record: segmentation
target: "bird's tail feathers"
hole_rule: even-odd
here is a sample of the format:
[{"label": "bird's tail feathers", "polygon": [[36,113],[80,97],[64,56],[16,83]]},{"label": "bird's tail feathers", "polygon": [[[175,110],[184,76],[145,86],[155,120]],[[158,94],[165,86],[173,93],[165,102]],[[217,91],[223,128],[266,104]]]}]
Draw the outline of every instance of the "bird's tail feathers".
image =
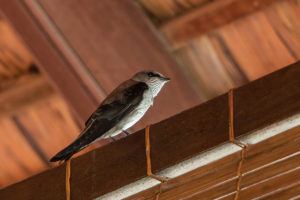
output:
[{"label": "bird's tail feathers", "polygon": [[76,141],[75,141],[64,149],[59,152],[53,157],[50,160],[50,162],[62,161],[66,161],[70,159],[73,155],[82,149],[83,148],[80,148],[77,144],[76,146]]}]

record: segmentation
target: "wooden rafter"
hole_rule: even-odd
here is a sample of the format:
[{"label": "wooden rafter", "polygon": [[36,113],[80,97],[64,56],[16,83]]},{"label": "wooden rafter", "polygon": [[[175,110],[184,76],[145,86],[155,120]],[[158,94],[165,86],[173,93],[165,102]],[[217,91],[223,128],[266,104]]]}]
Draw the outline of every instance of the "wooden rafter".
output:
[{"label": "wooden rafter", "polygon": [[234,20],[236,20],[246,15],[256,11],[265,7],[276,1],[276,0],[219,0],[215,1],[212,1],[189,12],[185,14],[175,18],[163,24],[160,28],[163,33],[166,37],[169,42],[175,47],[179,46],[183,43],[187,41],[195,38],[205,33],[228,23]]},{"label": "wooden rafter", "polygon": [[[150,131],[152,171],[156,173],[167,168],[217,146],[229,142],[228,131],[228,101],[227,94],[225,94],[194,108],[151,126]],[[114,143],[109,144],[72,160],[71,165],[71,193],[72,199],[92,199],[115,190],[142,178],[146,177],[145,137],[144,129],[136,133]],[[294,116],[300,113],[300,78],[300,62],[299,62],[234,90],[234,124],[236,137],[246,136],[248,134]],[[43,199],[65,199],[65,165],[58,167],[38,175],[0,191],[0,198],[9,200],[21,198],[25,200],[34,198]],[[294,138],[299,134],[299,128],[286,132],[287,135],[291,134],[291,140],[281,139],[275,139],[280,142],[285,141],[289,143],[286,152],[292,153],[291,149],[297,150],[298,144]],[[269,157],[263,155],[265,161],[270,161],[270,158],[278,159],[282,155],[278,153],[271,154],[277,149],[269,147],[273,150],[268,152]],[[293,171],[281,177],[292,177],[299,171]],[[256,160],[246,160],[250,166],[257,165]],[[225,181],[220,187],[228,188]],[[238,154],[233,154],[233,158],[237,159]],[[282,144],[277,148],[285,148]],[[286,187],[283,183],[279,187]],[[275,183],[281,180],[276,178]],[[256,154],[255,151],[248,151]]]},{"label": "wooden rafter", "polygon": [[[99,2],[98,0],[77,2],[73,1],[21,1],[15,0],[9,1],[1,0],[0,5],[4,14],[23,39],[34,56],[39,66],[50,78],[82,122],[86,120],[106,94],[123,81],[138,71],[149,69],[154,69],[170,76],[173,81],[160,96],[160,104],[149,112],[160,111],[158,115],[154,117],[149,114],[145,117],[151,116],[147,121],[155,122],[201,102],[201,96],[196,93],[190,83],[181,71],[179,67],[159,38],[158,34],[148,22],[141,9],[131,0],[121,0],[113,1],[107,0]],[[167,96],[173,96],[178,102],[170,102]],[[75,9],[70,9],[70,4],[74,5]],[[82,20],[75,19],[80,15]],[[113,20],[107,24],[107,19]],[[112,13],[111,10],[120,10]],[[177,92],[180,87],[182,92]]]},{"label": "wooden rafter", "polygon": [[52,96],[54,96],[54,91],[52,87],[45,78],[40,75],[36,74],[26,74],[13,82],[13,83],[10,82],[9,86],[4,87],[0,91],[0,118],[6,117],[14,114],[26,108],[33,106],[42,101],[46,100]]}]

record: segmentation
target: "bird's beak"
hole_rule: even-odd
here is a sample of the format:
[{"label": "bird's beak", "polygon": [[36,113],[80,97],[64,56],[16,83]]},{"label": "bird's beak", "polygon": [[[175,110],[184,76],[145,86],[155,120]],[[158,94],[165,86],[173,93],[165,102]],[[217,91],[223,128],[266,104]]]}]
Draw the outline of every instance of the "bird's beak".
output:
[{"label": "bird's beak", "polygon": [[171,80],[170,78],[164,77],[160,77],[160,79],[167,82]]}]

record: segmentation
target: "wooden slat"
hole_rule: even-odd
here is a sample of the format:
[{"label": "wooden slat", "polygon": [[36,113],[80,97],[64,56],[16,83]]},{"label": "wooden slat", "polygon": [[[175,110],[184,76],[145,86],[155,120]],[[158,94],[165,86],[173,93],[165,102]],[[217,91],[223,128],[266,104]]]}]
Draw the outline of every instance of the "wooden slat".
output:
[{"label": "wooden slat", "polygon": [[263,198],[265,200],[272,200],[281,198],[282,199],[299,199],[300,195],[299,193],[300,189],[300,183],[296,184],[292,184],[291,186],[288,186],[280,191],[278,191]]},{"label": "wooden slat", "polygon": [[[188,196],[196,195],[197,192],[199,196],[200,195],[207,194],[208,191],[216,191],[216,188],[221,187],[227,189],[219,190],[223,193],[215,192],[216,198],[222,194],[226,194],[233,191],[235,184],[231,181],[236,182],[236,172],[239,160],[240,160],[240,153],[238,152],[231,155],[197,169],[176,178],[169,180],[167,183],[163,184],[162,190],[162,194],[160,195],[160,199],[165,199],[172,200],[181,199]],[[160,190],[159,186],[157,186],[127,198],[125,200],[132,200],[142,198],[150,198],[155,196]],[[227,181],[231,183],[231,187],[228,187]],[[202,199],[203,197],[197,199]]]},{"label": "wooden slat", "polygon": [[[252,130],[258,129],[276,121],[279,121],[292,115],[299,113],[300,107],[298,103],[300,98],[299,87],[300,89],[300,79],[295,77],[299,77],[300,71],[299,62],[290,66],[294,67],[287,67],[282,69],[277,72],[255,81],[250,84],[240,87],[234,95],[235,106],[234,107],[234,118],[236,125],[236,130],[235,132],[236,136],[244,135]],[[260,119],[256,120],[259,115]]]},{"label": "wooden slat", "polygon": [[221,1],[213,1],[197,8],[190,12],[186,14],[176,18],[162,25],[161,28],[162,31],[170,43],[174,46],[178,46],[183,43],[194,38],[211,30],[221,26],[255,11],[259,9],[264,8],[276,0],[242,0],[244,1],[236,0],[223,0]]},{"label": "wooden slat", "polygon": [[300,42],[299,44],[300,36],[300,19],[299,21],[300,15],[300,0],[288,0],[284,1],[281,1],[273,5],[265,10],[265,14],[271,26],[273,27],[274,31],[282,41],[293,56],[294,57],[299,60],[300,58]]},{"label": "wooden slat", "polygon": [[262,196],[266,195],[269,193],[275,192],[281,188],[287,187],[292,184],[297,183],[299,183],[300,175],[300,169],[299,167],[292,170],[291,170],[279,176],[274,177],[264,182],[259,183],[250,188],[246,190],[242,190],[239,197],[242,199],[248,200]]},{"label": "wooden slat", "polygon": [[8,117],[27,108],[27,109],[50,98],[54,96],[54,92],[52,88],[45,78],[40,75],[34,74],[28,74],[25,76],[23,76],[16,80],[8,86],[0,90],[0,118]]},{"label": "wooden slat", "polygon": [[32,59],[31,56],[19,39],[16,36],[12,29],[6,21],[0,16],[0,31],[1,35],[0,40],[0,89],[4,81],[8,81],[12,79],[15,79],[20,76],[24,73],[28,71],[32,63]]},{"label": "wooden slat", "polygon": [[60,97],[56,97],[51,100],[34,107],[34,108],[20,113],[15,117],[18,121],[20,125],[24,127],[30,135],[31,137],[45,155],[48,160],[59,151],[66,146],[79,135],[80,131],[75,123],[73,118],[70,113],[67,106]]},{"label": "wooden slat", "polygon": [[201,6],[209,2],[211,0],[163,0],[165,1],[157,0],[138,0],[142,6],[155,18],[153,19],[159,22],[163,22],[170,19],[183,14],[191,10],[196,8],[197,6]]},{"label": "wooden slat", "polygon": [[[287,185],[294,184],[297,179],[296,177],[291,180],[286,180],[285,175],[288,171],[292,171],[299,166],[300,159],[299,144],[298,140],[300,137],[300,127],[294,128],[255,145],[250,145],[245,155],[245,160],[243,163],[242,171],[243,175],[241,184],[242,194],[251,192],[254,188],[258,188],[257,183],[261,188],[265,187],[265,184],[269,184],[267,180],[276,179],[277,176],[283,176],[282,180],[286,181]],[[220,198],[224,196],[229,199],[233,199],[231,193],[234,193],[236,189],[237,179],[237,167],[240,160],[240,151],[231,155],[197,169],[173,179],[164,184],[162,188],[162,193],[159,198],[171,200],[186,198],[184,199],[209,199]],[[157,186],[127,198],[126,200],[132,200],[140,198],[149,198],[154,196],[159,192],[159,188]],[[255,195],[260,196],[267,194],[271,189],[268,191],[262,190]],[[287,186],[282,185],[276,189],[283,189]],[[242,199],[248,199],[246,194]]]},{"label": "wooden slat", "polygon": [[[192,41],[178,49],[175,50],[175,52],[178,57],[186,66],[184,70],[189,76],[191,80],[198,86],[197,88],[200,94],[201,93],[205,99],[210,99],[219,95],[227,91],[231,88],[239,86],[248,82],[248,80],[244,73],[240,70],[239,66],[234,64],[231,60],[229,61],[228,51],[224,50],[224,49],[220,50],[221,46],[222,44],[218,41],[217,41],[215,36],[213,37],[210,35],[206,35]],[[222,47],[225,48],[225,44]]]},{"label": "wooden slat", "polygon": [[[78,127],[69,111],[67,106],[61,97],[54,95],[50,98],[49,98],[30,106],[31,107],[17,112],[9,118],[2,118],[0,122],[0,130],[3,137],[0,150],[0,160],[4,163],[1,167],[0,177],[3,177],[0,182],[0,186],[1,188],[20,181],[43,171],[57,164],[50,163],[49,160],[52,156],[64,147],[69,144],[69,142],[77,137],[79,133]],[[36,160],[40,161],[44,167],[40,167]],[[16,138],[7,137],[12,135]]]},{"label": "wooden slat", "polygon": [[[296,47],[297,44],[286,45],[276,33],[265,14],[265,11],[261,11],[256,13],[241,20],[229,24],[216,31],[226,44],[233,57],[234,57],[240,68],[250,80],[254,80],[258,78],[297,61],[293,54],[290,53],[289,48]],[[273,10],[276,3],[275,3],[267,9]],[[285,4],[291,4],[288,0]]]},{"label": "wooden slat", "polygon": [[[228,111],[227,96],[221,96],[217,98],[152,126],[150,130],[151,148],[151,152],[153,171],[156,172],[187,159],[195,155],[228,141],[228,129],[226,125],[228,122]],[[142,178],[146,176],[146,165],[144,137],[144,132],[140,131],[114,143],[111,143],[101,148],[74,159],[71,164],[71,193],[73,199],[90,199],[98,197]],[[256,105],[256,117],[251,118],[256,126],[248,126],[247,129],[242,129],[245,125],[243,121],[235,119],[235,130],[240,135],[245,135],[253,131],[264,127],[300,112],[300,102],[296,100],[300,93],[299,86],[300,62],[271,74],[248,85],[235,90],[235,108],[238,116],[241,110],[252,113],[253,112],[244,108],[250,105]],[[64,197],[64,180],[59,179],[64,176],[64,166],[61,166],[31,179],[9,187],[0,191],[0,197],[8,200],[21,198],[26,200],[35,197],[43,197],[43,199],[59,199]],[[251,93],[257,99],[247,100],[247,104],[240,103],[246,99],[236,98],[241,97],[247,93]],[[279,87],[273,87],[280,81],[285,82]],[[52,185],[54,178],[57,183],[52,187],[48,187],[48,185]],[[288,102],[284,107],[278,106],[286,102]],[[293,177],[289,173],[286,177]],[[279,178],[274,183],[282,180]],[[266,92],[262,93],[262,87]],[[47,186],[41,186],[38,184],[47,185]],[[219,186],[223,189],[223,184]],[[17,194],[13,191],[19,191]],[[273,117],[265,117],[269,115]],[[278,103],[273,104],[274,101]]]},{"label": "wooden slat", "polygon": [[[300,128],[295,128],[268,140],[260,143],[254,146],[250,146],[248,152],[247,150],[246,156],[242,170],[243,173],[248,172],[257,168],[282,158],[284,158],[292,154],[299,152],[300,146],[299,142],[297,141],[300,137]],[[286,148],[287,145],[290,148]],[[245,186],[248,184],[245,182]],[[257,171],[256,173],[260,174]]]},{"label": "wooden slat", "polygon": [[221,94],[229,89],[233,87],[238,87],[248,82],[256,79],[297,61],[299,56],[300,48],[299,49],[300,34],[298,34],[300,30],[299,16],[300,10],[300,0],[287,0],[275,2],[269,7],[245,17],[243,19],[234,21],[219,28],[187,42],[174,50],[177,57],[185,67],[183,69],[190,79],[197,87],[198,92],[202,94],[203,98],[209,99]]},{"label": "wooden slat", "polygon": [[0,159],[1,163],[0,172],[0,185],[5,186],[15,182],[20,181],[46,169],[48,165],[37,155],[35,151],[26,140],[20,131],[11,119],[7,118],[0,121]]}]

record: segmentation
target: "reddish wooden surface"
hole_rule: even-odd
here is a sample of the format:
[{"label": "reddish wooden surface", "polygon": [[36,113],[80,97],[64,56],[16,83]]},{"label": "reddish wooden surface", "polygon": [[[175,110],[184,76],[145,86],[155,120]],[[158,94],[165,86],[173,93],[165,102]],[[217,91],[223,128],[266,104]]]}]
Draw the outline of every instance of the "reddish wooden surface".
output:
[{"label": "reddish wooden surface", "polygon": [[[225,126],[228,122],[227,112],[228,112],[227,98],[223,95],[204,104],[193,108],[171,118],[150,127],[152,167],[154,172],[175,164],[223,143],[228,141],[228,130]],[[71,194],[73,199],[92,199],[146,176],[146,164],[144,136],[144,132],[140,131],[114,143],[109,144],[72,160]],[[294,95],[300,94],[300,90],[295,90],[299,76],[300,62],[295,64],[235,90],[235,96],[242,96],[245,92],[257,95],[260,105],[272,105],[272,107],[266,106],[256,106],[256,116],[251,120],[256,121],[256,126],[246,126],[241,120],[235,119],[235,132],[244,135],[253,131],[259,129],[300,112],[300,101],[294,101]],[[64,199],[64,178],[64,165],[63,165],[0,191],[0,199],[30,199],[36,197],[42,197],[46,199]],[[244,164],[249,167],[248,171],[269,163],[298,151],[299,145],[295,138],[299,138],[299,127],[278,136],[273,142],[269,143],[272,139],[268,140],[265,146],[261,143],[249,150]],[[280,176],[267,182],[266,187],[270,188],[270,185],[280,183],[279,187],[286,187],[291,183],[295,182],[294,175],[299,171],[279,172]],[[232,183],[228,182],[215,186],[221,190],[233,188],[235,179],[231,179]],[[282,107],[272,103],[275,98],[289,103]],[[250,105],[240,103],[247,100],[236,98],[235,104],[244,106],[239,111]],[[216,196],[215,188],[211,189],[202,194]],[[280,80],[286,82],[279,88],[272,88]],[[251,190],[261,192],[260,187],[252,186]],[[261,87],[266,91],[273,91],[265,93],[259,92]],[[58,182],[53,187],[49,187],[54,180]],[[232,163],[238,161],[231,158]],[[269,114],[273,117],[263,117]],[[229,170],[229,177],[233,175]],[[243,166],[242,171],[248,168]],[[293,87],[288,83],[294,83]],[[243,112],[253,113],[247,110]],[[251,191],[247,189],[245,194]],[[277,92],[282,92],[279,96]],[[244,125],[248,129],[243,129]]]},{"label": "reddish wooden surface", "polygon": [[39,24],[25,6],[22,1],[15,0],[9,1],[1,0],[0,3],[1,10],[14,29],[19,35],[22,40],[34,57],[37,64],[44,73],[47,74],[51,81],[70,104],[78,118],[84,121],[91,113],[97,104],[96,101],[89,90],[85,86],[73,70],[69,63],[62,55],[53,44],[46,33],[41,29]]},{"label": "reddish wooden surface", "polygon": [[161,28],[162,31],[168,40],[173,46],[177,46],[187,41],[195,38],[200,35],[230,22],[267,6],[276,0],[242,0],[244,1],[236,0],[220,0],[218,1],[213,1],[197,8],[162,25]]},{"label": "reddish wooden surface", "polygon": [[[49,23],[53,24],[51,39],[57,44],[59,42],[57,37],[62,37],[67,43],[66,47],[60,48],[63,53],[69,49],[75,52],[76,56],[81,60],[83,66],[89,73],[88,79],[95,79],[100,88],[107,94],[113,90],[120,83],[128,79],[135,73],[142,70],[153,69],[158,71],[173,79],[165,87],[155,101],[155,105],[145,117],[140,124],[140,128],[144,126],[148,123],[154,123],[200,103],[200,96],[195,92],[175,61],[159,38],[158,34],[149,23],[141,9],[130,0],[75,1],[71,0],[63,1],[48,1],[40,0],[38,1],[25,1],[30,10],[40,22],[42,26],[47,28]],[[171,98],[176,99],[176,101],[170,101]],[[37,10],[43,10],[38,13]],[[83,98],[81,102],[85,102]]]}]

